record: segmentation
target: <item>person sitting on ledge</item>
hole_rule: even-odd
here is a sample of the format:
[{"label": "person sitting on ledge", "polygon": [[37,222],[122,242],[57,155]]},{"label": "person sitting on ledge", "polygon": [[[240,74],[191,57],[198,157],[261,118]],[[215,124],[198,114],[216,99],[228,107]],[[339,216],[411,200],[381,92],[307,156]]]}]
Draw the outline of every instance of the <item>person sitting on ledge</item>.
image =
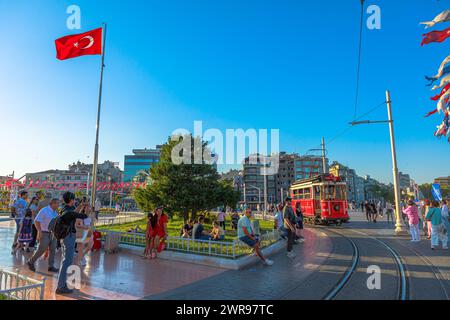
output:
[{"label": "person sitting on ledge", "polygon": [[250,218],[252,216],[252,212],[250,208],[247,208],[244,216],[239,220],[237,230],[239,240],[241,241],[253,249],[258,257],[262,260],[265,266],[271,266],[274,262],[270,260],[265,258],[262,253],[260,247],[260,239],[256,236],[251,223]]},{"label": "person sitting on ledge", "polygon": [[204,231],[204,227],[203,225],[204,221],[204,217],[202,216],[201,215],[198,219],[198,223],[195,224],[193,228],[194,241],[195,240],[210,240],[210,238],[209,234]]},{"label": "person sitting on ledge", "polygon": [[194,224],[193,220],[190,219],[183,227],[180,233],[180,236],[183,238],[191,238],[192,236],[194,225]]},{"label": "person sitting on ledge", "polygon": [[225,233],[224,231],[219,224],[219,222],[215,221],[213,224],[213,228],[210,234],[211,238],[211,240],[216,241],[223,241],[225,238]]}]

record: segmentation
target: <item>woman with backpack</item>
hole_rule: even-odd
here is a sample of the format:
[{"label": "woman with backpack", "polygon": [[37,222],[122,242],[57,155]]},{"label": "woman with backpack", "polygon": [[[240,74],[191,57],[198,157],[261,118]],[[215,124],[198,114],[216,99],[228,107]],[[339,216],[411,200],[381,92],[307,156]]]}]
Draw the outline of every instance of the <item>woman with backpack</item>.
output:
[{"label": "woman with backpack", "polygon": [[439,242],[442,242],[443,249],[447,249],[448,237],[448,233],[443,221],[441,209],[438,201],[432,201],[431,206],[426,216],[427,221],[429,221],[431,225],[431,246],[432,250],[439,246]]}]

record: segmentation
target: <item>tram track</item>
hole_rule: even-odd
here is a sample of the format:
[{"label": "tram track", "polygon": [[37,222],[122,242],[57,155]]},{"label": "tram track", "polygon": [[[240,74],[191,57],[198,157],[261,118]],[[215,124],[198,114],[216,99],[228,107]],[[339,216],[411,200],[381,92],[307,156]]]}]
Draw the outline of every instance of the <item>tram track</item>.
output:
[{"label": "tram track", "polygon": [[[348,282],[349,280],[356,270],[360,258],[359,253],[359,249],[355,242],[351,239],[337,232],[328,229],[327,231],[331,232],[340,236],[344,238],[351,244],[353,251],[352,259],[352,263],[350,267],[349,267],[344,275],[332,290],[329,291],[322,300],[330,301],[334,299],[342,290]],[[325,229],[324,227],[320,229]]]},{"label": "tram track", "polygon": [[450,297],[448,292],[444,283],[444,281],[448,281],[445,277],[440,270],[438,270],[428,258],[423,256],[415,249],[400,243],[401,246],[411,252],[425,264],[431,271],[431,272],[438,283],[446,299],[446,300],[450,300]]},{"label": "tram track", "polygon": [[[323,298],[323,300],[334,300],[347,286],[352,278],[355,274],[361,259],[361,254],[357,243],[348,236],[340,232],[338,232],[329,228],[317,227],[327,232],[331,232],[347,240],[351,245],[353,251],[351,264],[341,279],[337,283]],[[368,234],[354,230],[348,229],[339,229],[342,230],[346,230],[363,236],[366,238],[373,240],[387,250],[394,261],[396,266],[398,278],[397,279],[398,286],[397,287],[397,300],[405,301],[409,299],[409,290],[407,272],[406,268],[399,254],[389,245],[385,242]]]}]

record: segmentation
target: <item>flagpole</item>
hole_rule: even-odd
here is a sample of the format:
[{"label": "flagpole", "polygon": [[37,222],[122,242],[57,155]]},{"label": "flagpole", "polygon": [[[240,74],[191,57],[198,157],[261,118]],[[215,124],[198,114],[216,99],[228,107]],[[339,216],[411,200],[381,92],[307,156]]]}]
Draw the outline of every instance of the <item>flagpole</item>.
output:
[{"label": "flagpole", "polygon": [[100,120],[101,112],[102,92],[103,82],[103,78],[105,63],[104,65],[105,57],[106,42],[107,28],[107,24],[103,22],[103,42],[101,64],[101,70],[99,90],[98,108],[96,130],[96,138],[94,154],[93,172],[92,174],[93,184],[91,194],[92,194],[91,199],[91,206],[94,207],[95,203],[97,188],[97,177],[98,163],[99,141]]}]

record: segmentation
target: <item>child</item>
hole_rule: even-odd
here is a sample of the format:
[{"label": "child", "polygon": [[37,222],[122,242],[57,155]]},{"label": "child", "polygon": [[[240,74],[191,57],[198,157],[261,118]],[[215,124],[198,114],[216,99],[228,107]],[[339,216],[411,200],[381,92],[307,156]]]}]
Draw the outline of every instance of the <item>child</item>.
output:
[{"label": "child", "polygon": [[302,214],[300,203],[297,203],[295,213],[297,218],[296,229],[296,236],[295,238],[297,242],[302,243],[304,242],[304,238],[302,234],[303,232],[304,227],[303,220],[303,212]]},{"label": "child", "polygon": [[210,234],[211,238],[211,240],[216,241],[223,241],[225,238],[225,233],[223,229],[220,226],[219,222],[215,221],[213,224],[213,228]]},{"label": "child", "polygon": [[13,252],[15,254],[20,250],[24,248],[25,246],[26,252],[30,252],[29,248],[28,247],[30,243],[32,240],[32,228],[33,222],[32,217],[33,213],[31,209],[27,209],[24,218],[20,221],[19,231],[18,244],[15,248]]},{"label": "child", "polygon": [[79,266],[86,266],[86,262],[85,255],[89,252],[92,247],[93,243],[92,238],[92,231],[91,229],[92,219],[93,218],[89,217],[83,220],[77,220],[76,226],[77,230],[77,239],[76,239],[78,255],[77,260]]}]

